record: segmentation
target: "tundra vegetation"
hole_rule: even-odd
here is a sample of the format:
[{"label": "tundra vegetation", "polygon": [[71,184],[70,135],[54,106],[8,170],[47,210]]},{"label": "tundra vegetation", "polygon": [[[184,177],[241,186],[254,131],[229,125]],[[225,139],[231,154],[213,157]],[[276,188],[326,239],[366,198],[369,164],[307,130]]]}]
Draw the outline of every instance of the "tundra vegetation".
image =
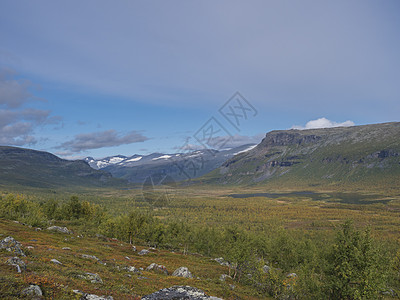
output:
[{"label": "tundra vegetation", "polygon": [[[233,198],[225,196],[238,190],[206,190],[190,188],[182,192],[178,191],[167,207],[154,208],[139,200],[139,191],[111,192],[107,197],[85,194],[69,196],[49,193],[28,193],[24,195],[4,192],[0,199],[0,216],[4,221],[1,227],[3,234],[7,234],[8,219],[36,228],[45,228],[51,225],[66,226],[81,238],[86,238],[95,245],[99,242],[95,238],[118,242],[143,248],[154,248],[168,255],[180,254],[179,258],[169,257],[175,267],[181,267],[191,258],[202,257],[192,268],[201,268],[204,272],[199,279],[200,283],[185,283],[211,291],[212,295],[230,299],[234,297],[292,299],[361,299],[396,298],[400,293],[400,255],[398,238],[399,218],[399,200],[393,195],[384,204],[377,201],[359,204],[340,202],[333,193],[325,192],[330,196],[317,201],[306,194],[292,196],[287,193],[275,198],[261,197]],[[122,299],[128,295],[142,296],[157,289],[171,286],[172,281],[158,278],[157,284],[146,283],[144,289],[129,286],[122,292],[114,287],[107,287]],[[35,278],[44,288],[48,296],[55,287],[45,281],[49,274],[36,271],[41,279]],[[0,292],[10,288],[5,282],[8,275],[2,275]],[[27,284],[32,284],[32,277],[24,275],[18,279]],[[216,263],[210,265],[211,259],[222,257],[224,263],[220,266]],[[107,260],[111,253],[102,253],[99,261]],[[75,271],[68,269],[66,277],[74,277]],[[219,275],[228,274],[223,280],[219,280]],[[382,199],[382,195],[375,194],[373,198]],[[159,263],[168,267],[168,261]],[[51,276],[53,281],[61,275]],[[68,295],[58,291],[60,297]]]}]

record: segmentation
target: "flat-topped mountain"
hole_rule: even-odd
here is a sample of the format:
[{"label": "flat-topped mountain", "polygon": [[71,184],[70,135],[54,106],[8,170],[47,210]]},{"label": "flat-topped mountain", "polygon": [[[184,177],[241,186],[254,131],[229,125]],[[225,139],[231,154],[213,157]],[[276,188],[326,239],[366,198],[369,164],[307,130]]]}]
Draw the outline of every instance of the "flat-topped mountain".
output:
[{"label": "flat-topped mountain", "polygon": [[226,162],[219,168],[204,177],[207,182],[222,184],[250,184],[269,183],[316,186],[321,185],[362,183],[375,184],[383,184],[391,186],[400,184],[400,122],[358,126],[303,130],[282,130],[269,132],[258,146],[247,152],[237,155]]}]

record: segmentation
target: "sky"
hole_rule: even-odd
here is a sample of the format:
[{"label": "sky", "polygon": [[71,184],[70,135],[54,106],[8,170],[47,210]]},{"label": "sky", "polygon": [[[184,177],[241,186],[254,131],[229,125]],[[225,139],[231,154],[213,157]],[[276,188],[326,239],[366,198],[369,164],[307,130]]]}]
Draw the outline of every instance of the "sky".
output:
[{"label": "sky", "polygon": [[90,156],[97,158],[113,155],[148,154],[154,152],[171,153],[202,147],[227,148],[249,143],[258,143],[270,130],[303,129],[400,121],[400,2],[396,0],[304,1],[103,1],[55,1],[1,0],[0,5],[0,144],[48,151],[62,157],[72,159]]}]

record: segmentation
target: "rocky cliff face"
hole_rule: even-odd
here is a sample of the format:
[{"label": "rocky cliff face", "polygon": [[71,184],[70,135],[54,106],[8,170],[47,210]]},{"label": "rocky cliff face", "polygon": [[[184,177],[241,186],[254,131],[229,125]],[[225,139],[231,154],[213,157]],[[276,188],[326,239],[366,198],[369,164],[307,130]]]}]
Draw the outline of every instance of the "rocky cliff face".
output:
[{"label": "rocky cliff face", "polygon": [[274,181],[285,182],[289,181],[305,183],[309,185],[327,184],[345,182],[371,182],[388,180],[400,182],[400,123],[386,123],[379,124],[339,128],[303,130],[295,130],[273,131],[268,133],[259,145],[249,152],[237,155],[225,163],[217,170],[205,177],[210,182],[215,182],[225,184],[253,184]]}]

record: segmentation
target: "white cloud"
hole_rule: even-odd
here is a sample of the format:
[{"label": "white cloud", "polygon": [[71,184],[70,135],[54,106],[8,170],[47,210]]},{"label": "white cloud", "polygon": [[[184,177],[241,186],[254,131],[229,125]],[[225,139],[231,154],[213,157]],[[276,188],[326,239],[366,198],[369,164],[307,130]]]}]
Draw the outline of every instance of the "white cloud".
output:
[{"label": "white cloud", "polygon": [[339,123],[334,121],[328,120],[327,118],[323,117],[315,120],[312,120],[306,123],[305,126],[294,125],[289,129],[296,129],[301,130],[310,129],[323,128],[342,127],[346,127],[355,126],[355,122],[348,120],[344,122]]}]

